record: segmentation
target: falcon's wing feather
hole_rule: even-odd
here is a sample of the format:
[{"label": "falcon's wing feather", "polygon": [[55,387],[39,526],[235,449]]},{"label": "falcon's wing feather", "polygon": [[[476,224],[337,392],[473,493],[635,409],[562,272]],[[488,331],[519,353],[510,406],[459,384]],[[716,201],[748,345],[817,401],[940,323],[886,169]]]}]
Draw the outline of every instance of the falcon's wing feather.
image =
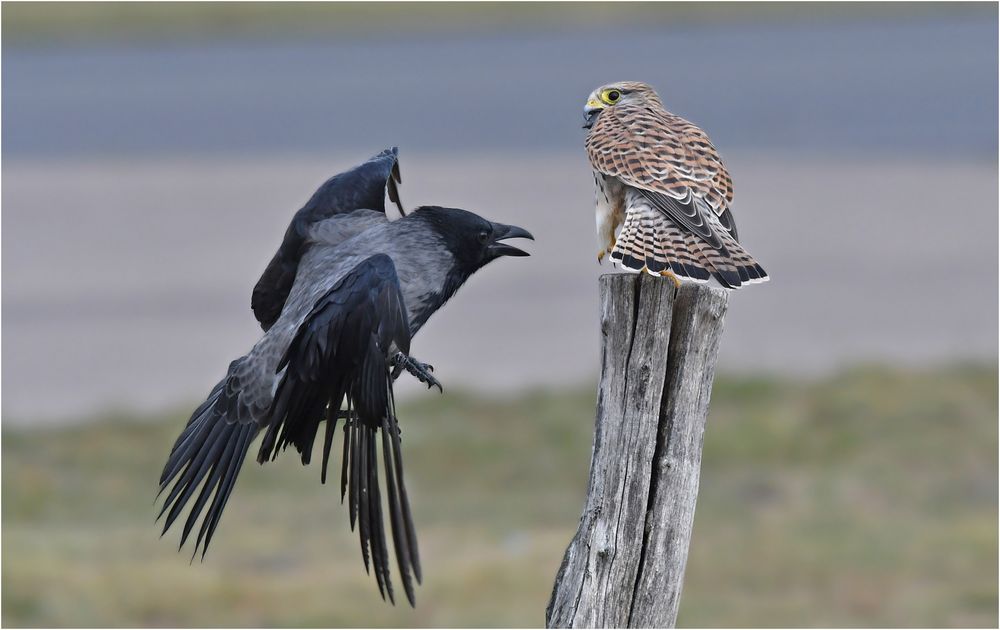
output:
[{"label": "falcon's wing feather", "polygon": [[293,285],[299,262],[303,254],[310,229],[316,224],[337,215],[350,213],[360,209],[366,209],[385,214],[385,196],[396,204],[401,214],[405,215],[399,194],[398,185],[401,181],[397,148],[392,146],[352,169],[334,176],[325,182],[294,216],[277,251],[253,289],[251,306],[255,316],[265,331],[272,326],[280,314]]},{"label": "falcon's wing feather", "polygon": [[712,212],[719,217],[721,225],[735,238],[736,228],[729,207],[733,194],[731,180],[718,153],[705,133],[695,125],[677,116],[645,107],[630,107],[623,105],[601,112],[585,142],[588,155],[594,169],[606,175],[617,177],[624,183],[642,191],[649,201],[672,219],[716,247],[721,245],[719,238],[712,233],[711,222],[703,213]]},{"label": "falcon's wing feather", "polygon": [[739,241],[736,225],[730,209],[727,208],[717,216],[719,216],[720,223],[730,234],[734,240]]},{"label": "falcon's wing feather", "polygon": [[637,191],[657,208],[677,223],[704,240],[713,247],[724,251],[725,247],[718,235],[713,232],[707,213],[711,211],[700,200],[689,193],[687,198],[678,200],[669,195],[636,187]]}]

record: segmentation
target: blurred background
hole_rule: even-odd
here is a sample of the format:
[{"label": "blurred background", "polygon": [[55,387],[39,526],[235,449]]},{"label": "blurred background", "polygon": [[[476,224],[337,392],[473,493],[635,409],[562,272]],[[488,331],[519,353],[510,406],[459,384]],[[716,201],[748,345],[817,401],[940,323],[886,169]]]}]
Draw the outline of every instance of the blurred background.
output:
[{"label": "blurred background", "polygon": [[[997,626],[998,39],[997,4],[626,4],[3,3],[2,10],[2,438],[2,623],[6,626],[541,626],[555,571],[578,522],[587,482],[599,356],[597,276],[612,270],[595,262],[592,179],[582,147],[581,110],[590,90],[612,80],[643,80],[656,86],[668,108],[706,128],[734,177],[739,235],[773,280],[732,295],[705,444],[702,486],[679,622],[683,626]],[[260,333],[248,307],[251,288],[280,241],[289,219],[323,180],[394,144],[400,146],[403,203],[453,205],[533,231],[532,258],[501,261],[477,275],[416,339],[413,353],[434,365],[446,393],[429,395],[411,382],[401,386],[407,469],[426,572],[416,609],[384,604],[364,571],[337,492],[289,456],[265,467],[247,466],[204,564],[176,552],[177,532],[158,540],[153,503],[160,466],[189,412]]]}]

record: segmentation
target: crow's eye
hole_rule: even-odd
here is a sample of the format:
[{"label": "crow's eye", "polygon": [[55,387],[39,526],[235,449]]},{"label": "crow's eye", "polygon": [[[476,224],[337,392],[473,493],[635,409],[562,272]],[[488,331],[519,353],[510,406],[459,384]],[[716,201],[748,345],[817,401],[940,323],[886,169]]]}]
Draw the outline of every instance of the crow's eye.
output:
[{"label": "crow's eye", "polygon": [[489,239],[489,232],[484,230],[479,233],[478,237],[481,243],[487,243]]},{"label": "crow's eye", "polygon": [[619,90],[611,89],[605,91],[603,95],[605,102],[612,104],[618,101],[621,97],[621,93]]}]

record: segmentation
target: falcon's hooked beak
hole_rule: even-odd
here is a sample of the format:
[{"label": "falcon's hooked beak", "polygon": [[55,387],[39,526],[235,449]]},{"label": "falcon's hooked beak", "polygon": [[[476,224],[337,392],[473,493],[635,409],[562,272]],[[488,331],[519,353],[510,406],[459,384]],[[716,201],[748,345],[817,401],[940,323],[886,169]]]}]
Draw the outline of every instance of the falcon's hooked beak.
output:
[{"label": "falcon's hooked beak", "polygon": [[492,241],[488,248],[491,258],[497,258],[503,256],[529,256],[529,253],[508,244],[500,242],[506,239],[515,238],[523,238],[534,240],[532,234],[526,230],[517,226],[493,223],[493,236]]},{"label": "falcon's hooked beak", "polygon": [[588,101],[583,111],[584,121],[583,128],[590,129],[605,106],[601,101],[591,96]]}]

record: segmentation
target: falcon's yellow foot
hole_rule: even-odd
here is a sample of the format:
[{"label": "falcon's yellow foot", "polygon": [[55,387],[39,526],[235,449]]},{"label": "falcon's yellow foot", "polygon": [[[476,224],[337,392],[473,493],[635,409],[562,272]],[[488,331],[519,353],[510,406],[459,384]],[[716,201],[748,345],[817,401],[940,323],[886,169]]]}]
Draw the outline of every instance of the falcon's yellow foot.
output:
[{"label": "falcon's yellow foot", "polygon": [[680,288],[681,283],[676,275],[669,271],[664,271],[659,273],[663,277],[667,277],[671,279],[674,283],[676,288]]},{"label": "falcon's yellow foot", "polygon": [[610,254],[614,249],[616,245],[616,239],[612,238],[607,246],[602,250],[597,253],[597,259],[599,264],[602,263],[604,257]]}]

